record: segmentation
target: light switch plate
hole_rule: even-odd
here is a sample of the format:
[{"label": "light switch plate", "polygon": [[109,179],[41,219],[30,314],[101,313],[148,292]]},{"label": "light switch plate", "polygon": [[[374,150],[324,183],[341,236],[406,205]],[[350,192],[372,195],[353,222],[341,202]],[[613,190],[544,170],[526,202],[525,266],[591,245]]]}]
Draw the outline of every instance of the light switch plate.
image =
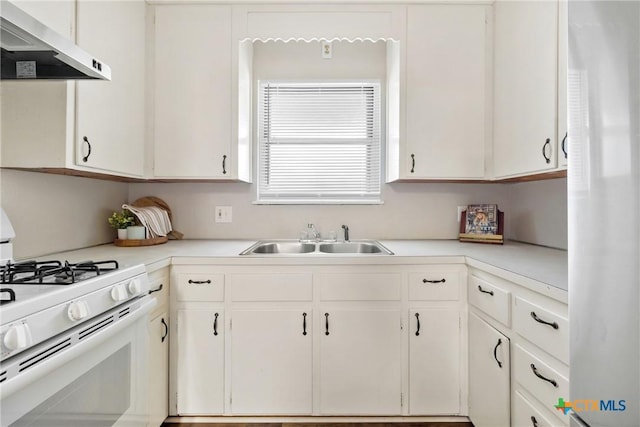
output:
[{"label": "light switch plate", "polygon": [[215,222],[218,223],[231,223],[232,221],[232,207],[230,206],[216,206],[215,209]]}]

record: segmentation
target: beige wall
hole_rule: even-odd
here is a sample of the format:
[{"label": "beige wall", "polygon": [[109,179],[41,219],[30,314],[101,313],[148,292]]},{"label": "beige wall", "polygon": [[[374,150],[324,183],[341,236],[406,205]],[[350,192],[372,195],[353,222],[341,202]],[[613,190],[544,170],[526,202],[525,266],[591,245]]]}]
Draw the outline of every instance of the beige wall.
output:
[{"label": "beige wall", "polygon": [[60,251],[96,245],[112,241],[116,233],[107,223],[108,216],[128,199],[128,184],[74,177],[2,169],[0,173],[0,204],[10,219],[15,230],[14,255],[16,259],[32,257]]}]

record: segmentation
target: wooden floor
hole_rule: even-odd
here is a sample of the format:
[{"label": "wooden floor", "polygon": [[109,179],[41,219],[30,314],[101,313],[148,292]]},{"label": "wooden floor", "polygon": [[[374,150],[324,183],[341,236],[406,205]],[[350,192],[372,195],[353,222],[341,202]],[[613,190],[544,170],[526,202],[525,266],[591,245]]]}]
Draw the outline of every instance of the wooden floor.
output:
[{"label": "wooden floor", "polygon": [[366,422],[360,423],[354,423],[346,422],[344,423],[249,423],[245,424],[241,423],[164,423],[161,427],[473,427],[473,424],[469,422],[416,422],[394,423],[370,423]]}]

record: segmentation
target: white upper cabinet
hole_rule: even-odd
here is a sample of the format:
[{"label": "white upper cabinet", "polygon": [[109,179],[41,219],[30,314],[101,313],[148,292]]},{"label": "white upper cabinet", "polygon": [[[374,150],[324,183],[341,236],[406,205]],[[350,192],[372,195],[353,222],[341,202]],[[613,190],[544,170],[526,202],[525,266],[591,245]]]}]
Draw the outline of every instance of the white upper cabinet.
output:
[{"label": "white upper cabinet", "polygon": [[154,51],[154,112],[153,117],[154,177],[163,178],[230,179],[238,178],[235,163],[238,159],[232,152],[232,118],[232,72],[231,7],[226,5],[162,5],[155,8]]},{"label": "white upper cabinet", "polygon": [[404,144],[400,144],[400,179],[483,179],[485,174],[485,138],[487,114],[486,102],[487,60],[487,12],[491,10],[485,6],[457,5],[413,5],[408,7],[407,18],[406,71],[406,136]]},{"label": "white upper cabinet", "polygon": [[556,168],[558,157],[558,96],[558,1],[504,1],[494,3],[494,120],[493,169],[495,178],[500,178],[545,172]]},{"label": "white upper cabinet", "polygon": [[146,5],[143,0],[135,0],[123,2],[82,0],[77,3],[78,26],[77,35],[78,44],[108,64],[112,70],[112,81],[79,81],[77,85],[75,161],[77,165],[127,175],[140,176],[144,174],[145,126],[145,23]]}]

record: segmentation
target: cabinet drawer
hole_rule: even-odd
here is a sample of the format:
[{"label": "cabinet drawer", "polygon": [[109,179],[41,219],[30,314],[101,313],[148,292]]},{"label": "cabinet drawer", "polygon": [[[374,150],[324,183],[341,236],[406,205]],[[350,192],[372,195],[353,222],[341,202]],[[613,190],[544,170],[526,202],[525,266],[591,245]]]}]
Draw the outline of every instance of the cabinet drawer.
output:
[{"label": "cabinet drawer", "polygon": [[516,297],[514,307],[514,328],[516,332],[551,354],[568,364],[569,358],[569,330],[568,319],[559,313],[532,303],[524,298]]},{"label": "cabinet drawer", "polygon": [[224,274],[179,274],[176,287],[176,297],[178,301],[222,301],[224,297]]},{"label": "cabinet drawer", "polygon": [[[549,427],[561,425],[556,418],[547,411],[537,409],[533,404],[526,399],[520,392],[516,391],[515,394],[515,400],[513,404],[513,421],[512,425],[516,426],[543,427]],[[569,419],[567,415],[567,421],[567,425]]]},{"label": "cabinet drawer", "polygon": [[[569,399],[569,383],[568,379],[550,365],[549,361],[544,361],[548,356],[542,353],[534,354],[524,349],[520,346],[516,344],[514,355],[514,374],[515,380],[519,385],[530,393],[546,407],[553,408],[557,402],[559,397],[563,397],[567,402]],[[563,413],[558,411],[557,417],[566,417]]]},{"label": "cabinet drawer", "polygon": [[229,276],[232,301],[311,301],[313,297],[312,290],[312,274],[238,274]]},{"label": "cabinet drawer", "polygon": [[169,275],[157,275],[153,276],[149,273],[149,293],[151,296],[156,298],[157,304],[152,313],[152,317],[162,312],[166,311],[169,303]]},{"label": "cabinet drawer", "polygon": [[459,273],[455,271],[434,270],[418,273],[413,273],[409,274],[409,300],[459,300],[459,285],[460,287]]},{"label": "cabinet drawer", "polygon": [[320,286],[321,300],[326,301],[351,301],[355,300],[366,301],[399,301],[401,298],[401,277],[399,273],[365,273],[361,274],[322,274],[318,276]]},{"label": "cabinet drawer", "polygon": [[510,327],[511,315],[510,310],[511,294],[510,292],[495,285],[487,282],[472,275],[469,280],[468,296],[469,302],[506,326]]}]

